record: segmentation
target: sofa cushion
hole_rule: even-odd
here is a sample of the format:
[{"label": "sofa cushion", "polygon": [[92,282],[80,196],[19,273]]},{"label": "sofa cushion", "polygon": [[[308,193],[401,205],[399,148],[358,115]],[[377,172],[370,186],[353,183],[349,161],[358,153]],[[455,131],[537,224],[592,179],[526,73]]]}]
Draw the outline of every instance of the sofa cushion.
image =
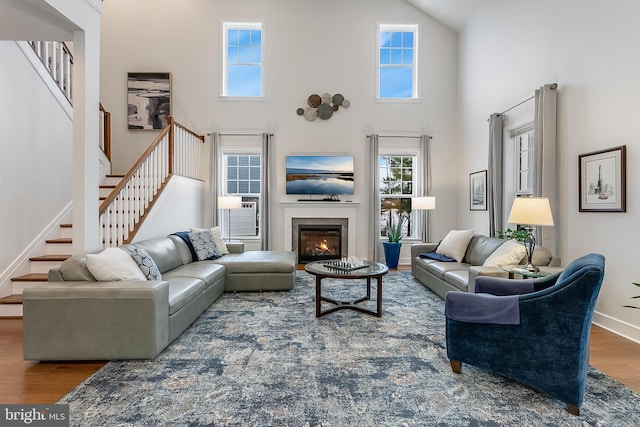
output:
[{"label": "sofa cushion", "polygon": [[174,269],[182,265],[182,260],[176,247],[172,240],[166,237],[160,237],[162,238],[157,238],[140,241],[135,243],[135,246],[144,248],[149,255],[153,258],[161,274]]},{"label": "sofa cushion", "polygon": [[462,291],[466,292],[468,284],[469,276],[469,269],[463,270],[457,270],[449,271],[444,274],[444,279],[446,282],[451,284]]},{"label": "sofa cushion", "polygon": [[506,241],[501,245],[487,258],[483,264],[483,266],[497,266],[513,264],[518,264],[526,254],[525,246],[514,239]]},{"label": "sofa cushion", "polygon": [[493,238],[475,234],[469,243],[463,262],[476,266],[482,266],[487,258],[501,245],[504,243],[504,239]]},{"label": "sofa cushion", "polygon": [[189,231],[183,231],[174,233],[168,236],[175,244],[182,259],[183,264],[187,264],[199,260],[189,237]]},{"label": "sofa cushion", "polygon": [[[542,246],[536,246],[533,252],[532,263],[537,266],[544,266],[549,265],[552,258],[552,254],[550,250]],[[527,263],[526,254],[520,262],[521,265]]]},{"label": "sofa cushion", "polygon": [[169,272],[165,273],[164,278],[168,280],[177,277],[187,277],[201,279],[208,285],[214,282],[225,275],[225,267],[221,265],[205,261],[197,261],[177,268]]},{"label": "sofa cushion", "polygon": [[438,278],[444,279],[445,273],[452,271],[463,271],[468,270],[469,264],[464,263],[452,262],[444,262],[437,261],[425,265],[425,269],[432,274]]},{"label": "sofa cushion", "polygon": [[470,241],[473,236],[473,230],[451,230],[440,243],[435,252],[452,258],[458,262],[462,261],[467,250]]},{"label": "sofa cushion", "polygon": [[99,281],[126,281],[147,280],[146,278],[136,263],[127,252],[119,248],[110,247],[97,254],[87,254],[86,259],[87,267],[93,276]]},{"label": "sofa cushion", "polygon": [[237,254],[232,253],[215,260],[214,262],[224,265],[228,274],[241,273],[292,273],[295,269],[295,255],[293,252],[279,251],[249,251]]},{"label": "sofa cushion", "polygon": [[215,241],[213,234],[210,230],[204,230],[200,231],[192,231],[188,234],[196,253],[199,261],[210,260],[218,258],[222,255]]},{"label": "sofa cushion", "polygon": [[201,295],[204,288],[204,283],[201,279],[186,277],[176,277],[166,280],[169,284],[169,294],[168,298],[169,308],[169,315],[173,314],[188,304],[196,298]]}]

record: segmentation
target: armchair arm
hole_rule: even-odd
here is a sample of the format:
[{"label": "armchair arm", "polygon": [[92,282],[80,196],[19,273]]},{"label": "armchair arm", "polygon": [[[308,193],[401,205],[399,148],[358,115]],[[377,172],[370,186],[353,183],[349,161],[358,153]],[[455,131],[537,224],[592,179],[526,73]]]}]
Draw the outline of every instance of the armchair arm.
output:
[{"label": "armchair arm", "polygon": [[445,316],[449,319],[455,320],[461,322],[508,325],[516,325],[520,324],[520,317],[518,296],[497,296],[486,294],[472,294],[464,292],[448,292],[445,297]]},{"label": "armchair arm", "polygon": [[534,279],[510,279],[491,277],[482,276],[476,278],[474,286],[474,293],[486,293],[498,296],[511,295],[516,295],[534,292]]}]

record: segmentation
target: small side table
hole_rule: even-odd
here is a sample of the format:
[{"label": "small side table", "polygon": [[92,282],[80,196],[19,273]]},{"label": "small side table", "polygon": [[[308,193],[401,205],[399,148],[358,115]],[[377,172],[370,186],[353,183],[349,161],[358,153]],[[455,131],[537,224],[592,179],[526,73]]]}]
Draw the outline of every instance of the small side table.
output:
[{"label": "small side table", "polygon": [[516,274],[521,276],[524,278],[538,278],[547,276],[555,274],[562,271],[563,269],[559,267],[552,267],[540,266],[538,272],[532,272],[524,269],[522,265],[509,264],[500,266],[502,270],[507,271],[509,279],[514,279]]}]

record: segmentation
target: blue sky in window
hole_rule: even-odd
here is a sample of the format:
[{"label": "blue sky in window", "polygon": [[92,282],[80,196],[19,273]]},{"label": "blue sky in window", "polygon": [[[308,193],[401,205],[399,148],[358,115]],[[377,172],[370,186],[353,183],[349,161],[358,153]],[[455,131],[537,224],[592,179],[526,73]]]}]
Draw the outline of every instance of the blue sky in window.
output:
[{"label": "blue sky in window", "polygon": [[230,96],[240,96],[255,97],[262,96],[262,67],[261,30],[251,29],[228,29],[227,34],[227,94]]},{"label": "blue sky in window", "polygon": [[409,67],[413,65],[414,53],[413,44],[414,36],[413,32],[407,31],[382,31],[380,34],[380,49],[379,53],[380,61],[380,71],[379,75],[380,81],[379,96],[382,98],[411,98],[413,95],[412,84],[413,86],[413,70]]}]

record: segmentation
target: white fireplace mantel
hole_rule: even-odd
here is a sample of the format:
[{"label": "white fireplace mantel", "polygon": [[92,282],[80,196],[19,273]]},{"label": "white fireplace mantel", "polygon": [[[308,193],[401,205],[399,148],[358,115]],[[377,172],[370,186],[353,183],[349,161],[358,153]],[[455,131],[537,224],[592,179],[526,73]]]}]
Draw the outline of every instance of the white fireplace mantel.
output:
[{"label": "white fireplace mantel", "polygon": [[296,201],[297,202],[281,202],[284,213],[284,251],[293,251],[292,238],[293,235],[292,224],[292,218],[347,218],[348,222],[348,256],[355,256],[356,250],[356,233],[357,227],[356,218],[359,202]]}]

